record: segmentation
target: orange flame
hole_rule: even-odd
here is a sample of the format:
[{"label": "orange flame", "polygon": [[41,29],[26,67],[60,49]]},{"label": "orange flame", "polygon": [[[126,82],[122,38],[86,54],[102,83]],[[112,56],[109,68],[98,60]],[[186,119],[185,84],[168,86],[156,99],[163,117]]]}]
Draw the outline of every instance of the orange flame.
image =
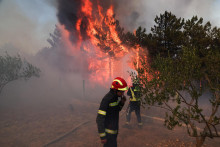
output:
[{"label": "orange flame", "polygon": [[[88,69],[93,73],[90,75],[90,81],[95,81],[103,85],[107,82],[111,81],[114,77],[120,76],[124,78],[128,81],[131,82],[129,75],[127,71],[131,69],[135,69],[134,70],[140,66],[140,53],[144,50],[138,45],[135,47],[128,47],[123,44],[116,30],[117,26],[116,25],[116,21],[114,17],[114,8],[112,4],[106,11],[102,7],[99,3],[95,7],[90,0],[81,0],[81,7],[78,12],[78,19],[76,23],[75,28],[77,32],[77,38],[78,40],[76,45],[72,45],[71,49],[73,53],[82,49],[84,50],[87,55],[89,67],[88,65]],[[62,35],[67,39],[69,35],[66,30],[62,29],[62,33],[67,35]],[[82,32],[86,32],[87,39],[86,42],[82,36]],[[136,61],[137,63],[136,67],[134,67],[133,62]],[[85,19],[87,24],[83,24]],[[66,40],[65,38],[66,43],[71,44]],[[106,85],[107,87],[110,85]]]}]

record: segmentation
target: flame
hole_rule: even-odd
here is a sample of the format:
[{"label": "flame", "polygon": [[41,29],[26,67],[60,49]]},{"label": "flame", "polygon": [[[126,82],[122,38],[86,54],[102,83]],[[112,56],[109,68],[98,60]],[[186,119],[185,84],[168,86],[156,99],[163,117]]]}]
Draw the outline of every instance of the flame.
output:
[{"label": "flame", "polygon": [[[73,54],[81,50],[83,52],[87,55],[86,57],[88,61],[88,71],[92,71],[90,75],[89,80],[104,85],[115,77],[120,76],[126,79],[131,86],[131,80],[127,71],[130,69],[137,69],[140,65],[140,53],[145,50],[138,45],[134,47],[128,47],[122,43],[122,42],[117,31],[117,25],[116,21],[114,17],[114,6],[110,5],[108,9],[105,9],[100,5],[98,0],[97,1],[97,6],[93,5],[93,3],[89,0],[81,0],[81,7],[78,11],[78,18],[75,25],[75,29],[77,33],[77,43],[73,45],[68,40],[69,36],[69,32],[65,30],[63,26],[61,26],[62,33],[65,41]],[[137,63],[135,68],[133,62],[136,61]],[[108,87],[110,85],[105,85]]]}]

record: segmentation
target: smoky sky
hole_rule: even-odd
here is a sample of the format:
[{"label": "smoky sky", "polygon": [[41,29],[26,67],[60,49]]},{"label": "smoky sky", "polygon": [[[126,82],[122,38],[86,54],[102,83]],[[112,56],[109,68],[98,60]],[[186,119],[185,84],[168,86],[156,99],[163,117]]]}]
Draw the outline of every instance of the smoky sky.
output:
[{"label": "smoky sky", "polygon": [[[170,11],[178,17],[182,17],[188,19],[195,15],[198,15],[198,17],[204,17],[205,20],[211,19],[212,10],[215,0],[205,1],[207,0],[187,0],[183,1],[169,0],[159,0],[155,1],[151,0],[113,0],[109,1],[97,0],[89,0],[92,4],[93,9],[93,13],[97,13],[97,6],[98,4],[102,6],[104,12],[109,8],[111,4],[113,4],[115,12],[116,17],[119,21],[121,25],[125,30],[132,31],[138,27],[141,26],[149,30],[154,24],[154,18],[159,15],[165,11]],[[72,34],[70,38],[74,45],[74,38],[78,35],[74,35],[75,31],[75,27],[78,17],[82,18],[85,26],[87,18],[83,18],[83,14],[79,14],[80,8],[81,10],[82,0],[58,0],[54,1],[50,0],[47,0],[47,2],[57,7],[57,18],[60,24],[64,25],[65,29],[66,29]],[[70,58],[71,59],[66,61],[71,61],[73,57],[69,57],[65,53],[65,48],[58,49],[59,51],[51,49],[49,51],[46,47],[40,54],[48,54],[46,55],[55,54],[50,58],[56,57],[55,61],[51,59],[52,63],[57,60],[61,61],[65,61]],[[65,62],[63,66],[60,62],[59,64],[54,64],[63,67],[69,64]],[[86,62],[81,64],[83,65],[87,63]],[[74,59],[72,60],[76,60],[75,56]],[[83,29],[80,30],[83,31]],[[78,70],[78,68],[75,69]]]},{"label": "smoky sky", "polygon": [[[197,15],[199,17],[203,17],[205,21],[210,21],[216,25],[218,21],[212,18],[213,13],[213,7],[215,4],[216,0],[208,0],[210,1],[202,0],[187,0],[183,1],[179,0],[180,1],[174,0],[159,0],[155,1],[151,0],[114,0],[110,1],[99,1],[99,4],[105,9],[109,8],[112,3],[114,6],[115,14],[120,23],[122,27],[129,31],[133,31],[135,29],[140,26],[144,27],[148,29],[154,25],[154,18],[158,15],[162,14],[166,11],[170,11],[178,17],[182,17],[188,19],[189,19],[193,16]],[[77,18],[77,13],[80,8],[80,4],[81,0],[58,0],[58,9],[57,16],[60,23],[65,25],[66,29],[73,31]],[[91,0],[93,6],[94,12],[97,8],[97,0]]]},{"label": "smoky sky", "polygon": [[[138,27],[141,26],[149,30],[154,24],[154,18],[162,13],[166,11],[170,11],[178,17],[182,17],[188,19],[197,14],[200,17],[204,17],[205,20],[211,19],[212,8],[215,1],[213,0],[208,1],[204,0],[187,0],[183,1],[169,0],[159,0],[155,1],[151,0],[113,0],[109,1],[97,0],[89,0],[92,4],[94,15],[97,11],[97,6],[98,4],[102,6],[104,12],[113,4],[115,12],[115,16],[117,20],[119,20],[120,24],[125,30],[132,31]],[[69,31],[72,34],[70,39],[74,45],[74,41],[77,41],[77,37],[75,27],[78,17],[83,18],[82,22],[86,25],[87,18],[83,17],[83,14],[79,14],[80,8],[81,10],[82,0],[55,0],[57,1],[48,0],[49,3],[57,7],[57,18],[60,24],[64,25],[65,29]],[[78,64],[77,61],[81,61],[75,56],[70,56],[67,54],[65,54],[65,48],[56,48],[52,47],[50,48],[44,48],[39,54],[43,56],[48,60],[50,59],[50,63],[54,65],[59,67],[63,71],[82,71],[89,72],[85,70],[87,62],[85,59],[82,63]],[[81,69],[79,66],[85,67],[85,69]],[[86,29],[81,28],[81,31],[86,30]],[[83,37],[84,42],[87,37]],[[68,65],[71,63],[73,65]]]},{"label": "smoky sky", "polygon": [[79,7],[80,9],[80,0],[58,0],[58,11],[57,16],[60,23],[65,25],[66,29],[68,30],[72,30],[72,27],[73,29],[77,20],[77,12]]},{"label": "smoky sky", "polygon": [[10,44],[16,48],[18,48],[17,53],[19,52],[23,53],[24,52],[28,54],[36,54],[40,50],[46,46],[48,46],[47,39],[49,37],[49,33],[53,31],[56,23],[58,23],[56,16],[56,7],[55,3],[50,0],[1,0],[0,7],[0,49],[9,50],[6,48],[7,44]]},{"label": "smoky sky", "polygon": [[159,0],[155,1],[151,0],[122,0],[118,1],[118,6],[116,10],[115,9],[116,17],[120,22],[122,26],[129,31],[132,31],[138,27],[141,26],[150,30],[150,27],[153,27],[154,23],[154,18],[158,15],[162,14],[166,11],[170,12],[177,16],[177,17],[181,17],[187,19],[189,19],[196,15],[199,17],[203,17],[205,22],[206,21],[211,21],[212,24],[217,25],[219,24],[219,20],[214,18],[213,16],[214,12],[216,14],[218,10],[212,11],[214,10],[213,8],[215,4],[216,0],[208,0],[210,1],[202,0],[183,0],[185,1],[179,0]]},{"label": "smoky sky", "polygon": [[[9,43],[23,51],[27,53],[35,54],[44,47],[49,45],[46,40],[49,36],[49,33],[52,33],[57,23],[65,24],[66,28],[70,29],[74,26],[74,22],[77,15],[76,14],[78,8],[78,4],[80,0],[30,0],[0,0],[0,46],[2,49],[4,45]],[[140,26],[147,28],[147,32],[154,24],[154,20],[155,16],[166,11],[170,11],[178,17],[183,17],[187,19],[195,15],[199,16],[204,18],[204,21],[211,21],[212,25],[220,26],[220,0],[156,0],[158,1],[152,0],[100,0],[101,5],[105,8],[108,8],[111,2],[112,1],[114,6],[116,17],[119,21],[121,26],[126,30],[134,32],[132,31]],[[91,0],[95,4],[98,0]]]}]

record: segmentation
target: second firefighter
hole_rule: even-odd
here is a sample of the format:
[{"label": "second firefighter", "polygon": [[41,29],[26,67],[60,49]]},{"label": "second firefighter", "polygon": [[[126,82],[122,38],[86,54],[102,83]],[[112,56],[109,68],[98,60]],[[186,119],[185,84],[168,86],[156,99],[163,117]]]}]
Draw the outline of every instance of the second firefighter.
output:
[{"label": "second firefighter", "polygon": [[126,120],[126,125],[129,125],[130,124],[131,114],[132,111],[136,111],[135,112],[137,119],[139,128],[140,126],[141,128],[142,124],[140,112],[140,104],[141,106],[140,97],[141,97],[140,90],[140,84],[137,82],[133,82],[132,86],[130,87],[129,88],[127,93],[128,97],[129,95],[130,97],[129,101],[130,100],[127,111],[126,118],[127,122]]}]

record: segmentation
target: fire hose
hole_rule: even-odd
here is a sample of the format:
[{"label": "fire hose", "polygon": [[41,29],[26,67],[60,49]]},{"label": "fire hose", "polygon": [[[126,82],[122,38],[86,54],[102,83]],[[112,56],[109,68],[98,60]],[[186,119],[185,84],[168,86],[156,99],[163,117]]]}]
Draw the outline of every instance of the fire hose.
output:
[{"label": "fire hose", "polygon": [[55,143],[69,135],[74,132],[79,128],[84,125],[89,123],[90,122],[92,121],[86,121],[82,123],[81,123],[68,132],[60,136],[55,139],[44,145],[42,146],[44,147],[48,147],[50,145]]}]

